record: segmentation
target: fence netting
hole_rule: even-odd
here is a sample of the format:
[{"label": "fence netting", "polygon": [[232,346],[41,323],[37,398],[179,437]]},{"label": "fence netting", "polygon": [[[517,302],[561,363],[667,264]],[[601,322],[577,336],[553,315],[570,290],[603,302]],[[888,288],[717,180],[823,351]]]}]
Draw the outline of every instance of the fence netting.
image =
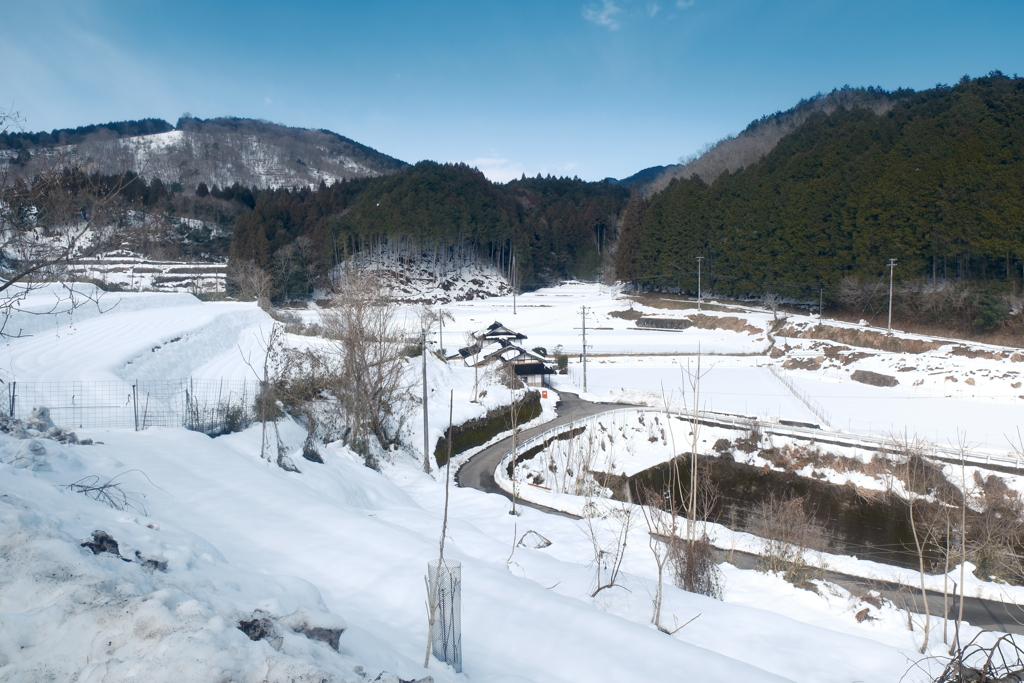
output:
[{"label": "fence netting", "polygon": [[260,383],[256,381],[188,378],[176,380],[32,382],[12,381],[5,384],[0,395],[0,413],[24,420],[35,405],[48,407],[54,424],[65,429],[90,428],[125,428],[139,430],[154,426],[186,428],[214,435],[237,431],[256,421]]},{"label": "fence netting", "polygon": [[461,626],[461,561],[445,559],[439,570],[439,560],[428,561],[428,579],[430,590],[436,598],[432,642],[432,652],[437,659],[451,665],[458,674],[462,672]]}]

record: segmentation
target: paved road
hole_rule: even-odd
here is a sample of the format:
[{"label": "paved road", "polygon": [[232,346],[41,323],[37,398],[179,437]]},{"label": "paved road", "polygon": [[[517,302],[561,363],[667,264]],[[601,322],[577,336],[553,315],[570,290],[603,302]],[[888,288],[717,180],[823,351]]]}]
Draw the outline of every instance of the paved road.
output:
[{"label": "paved road", "polygon": [[[825,581],[841,586],[855,595],[861,595],[875,590],[883,597],[901,608],[924,614],[924,607],[920,588],[886,581],[875,581],[831,571],[826,571],[819,577]],[[1024,635],[1024,609],[1016,605],[1002,602],[968,597],[964,599],[964,620],[979,628]],[[728,562],[742,569],[757,569],[758,556],[746,552],[716,549],[719,562]],[[942,592],[927,591],[929,609],[932,616],[941,618],[943,611],[943,597]],[[959,597],[954,598],[952,594],[953,587],[950,583],[948,602],[947,618],[955,621],[959,610]],[[930,635],[934,639],[941,639],[941,630]],[[949,638],[953,637],[953,621],[949,625]]]},{"label": "paved road", "polygon": [[[456,474],[456,485],[512,497],[495,483],[494,472],[505,455],[511,450],[513,440],[509,437],[486,448],[462,465]],[[964,619],[972,625],[988,630],[1024,634],[1024,608],[1003,602],[967,597],[964,601]],[[845,588],[855,594],[875,590],[898,606],[923,614],[924,610],[920,589],[890,582],[874,581],[829,571],[822,578]],[[578,395],[560,391],[560,400],[556,406],[557,419],[520,432],[518,437],[521,441],[559,426],[591,416],[630,406],[612,403],[594,403],[580,399]],[[749,553],[717,549],[719,561],[727,561],[742,569],[756,568],[757,556]],[[941,616],[943,609],[943,594],[928,591],[928,605],[932,616]],[[575,515],[520,500],[516,503],[548,513],[576,519]],[[955,618],[958,612],[958,603],[950,597],[949,601],[948,618]],[[932,634],[932,638],[942,638],[940,632]],[[950,623],[950,638],[953,627]]]},{"label": "paved road", "polygon": [[[494,478],[494,473],[503,458],[512,448],[512,438],[509,437],[484,449],[462,465],[456,473],[456,484],[461,486],[499,494],[511,499],[511,496],[498,486]],[[565,392],[559,392],[560,399],[556,405],[556,419],[518,433],[519,442],[559,426],[591,416],[631,406],[614,403],[594,403],[580,399],[578,395]],[[550,513],[573,517],[562,512],[520,500],[518,503]]]}]

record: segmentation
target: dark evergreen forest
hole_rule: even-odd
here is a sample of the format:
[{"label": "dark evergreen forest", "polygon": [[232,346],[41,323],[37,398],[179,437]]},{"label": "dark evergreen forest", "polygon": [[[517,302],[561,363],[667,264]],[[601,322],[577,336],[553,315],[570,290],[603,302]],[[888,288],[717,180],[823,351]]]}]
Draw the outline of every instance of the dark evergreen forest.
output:
[{"label": "dark evergreen forest", "polygon": [[646,199],[635,193],[624,216],[616,263],[617,276],[642,286],[697,290],[697,256],[703,256],[703,288],[730,296],[757,296],[765,292],[816,302],[822,290],[826,301],[872,311],[871,295],[888,275],[888,259],[897,259],[894,277],[908,291],[916,286],[918,292],[947,283],[971,283],[977,327],[993,326],[1012,304],[991,304],[1002,294],[1020,290],[1024,260],[1024,79],[993,72],[987,76],[902,96],[888,112],[879,116],[864,108],[838,109],[831,114],[815,113],[759,162],[707,184],[699,178],[673,181],[665,191]]},{"label": "dark evergreen forest", "polygon": [[[351,180],[313,189],[255,192],[255,207],[235,222],[231,250],[232,260],[253,261],[264,269],[279,271],[280,254],[296,243],[315,254],[320,272],[353,255],[388,251],[417,260],[423,253],[459,254],[464,261],[491,263],[508,273],[514,256],[517,282],[525,285],[565,277],[596,278],[610,262],[610,248],[615,242],[618,215],[627,201],[629,190],[611,183],[589,183],[569,178],[524,178],[501,186],[490,182],[477,170],[462,164],[442,164],[426,161],[384,178]],[[292,290],[292,286],[278,282],[278,289]]]},{"label": "dark evergreen forest", "polygon": [[[877,314],[887,293],[889,259],[896,259],[896,313],[902,317],[965,329],[992,329],[1022,307],[1024,268],[1024,79],[993,73],[920,92],[867,90],[865,101],[888,99],[891,108],[859,106],[854,89],[842,90],[851,105],[812,113],[759,160],[707,183],[698,177],[672,180],[665,190],[651,195],[613,180],[591,183],[569,178],[534,177],[497,185],[466,165],[424,161],[378,178],[358,178],[312,188],[264,190],[239,185],[190,187],[132,176],[92,177],[91,183],[118,184],[122,197],[142,215],[200,219],[216,229],[196,229],[177,219],[169,232],[146,234],[136,248],[161,251],[162,257],[229,257],[236,262],[252,262],[273,275],[279,297],[305,296],[330,267],[354,255],[390,254],[401,259],[431,258],[492,264],[511,274],[513,253],[517,283],[527,285],[568,277],[592,279],[608,273],[642,288],[695,292],[700,256],[703,288],[725,296],[754,297],[770,292],[792,300],[825,303],[865,317]],[[0,147],[26,149],[55,140],[74,140],[106,127],[114,136],[170,129],[164,121],[148,120],[33,134],[0,135]]]}]

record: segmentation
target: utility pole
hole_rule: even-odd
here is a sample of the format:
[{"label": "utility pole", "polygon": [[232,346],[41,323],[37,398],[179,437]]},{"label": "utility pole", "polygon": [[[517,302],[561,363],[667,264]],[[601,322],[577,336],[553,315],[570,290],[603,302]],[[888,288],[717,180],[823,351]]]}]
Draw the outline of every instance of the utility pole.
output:
[{"label": "utility pole", "polygon": [[697,295],[698,311],[702,310],[701,309],[701,268],[703,256],[696,257],[698,265],[698,288]]},{"label": "utility pole", "polygon": [[888,322],[887,329],[891,332],[892,303],[893,279],[893,271],[898,259],[894,258],[889,258],[890,276],[889,290],[888,313]]},{"label": "utility pole", "polygon": [[513,312],[516,316],[516,264],[515,255],[513,251],[512,260],[512,278],[511,276],[512,283],[513,305]]},{"label": "utility pole", "polygon": [[[447,360],[445,350],[443,343],[443,334],[444,318],[442,314],[439,319],[439,349],[447,364]],[[444,312],[442,308],[442,313]]]},{"label": "utility pole", "polygon": [[429,457],[428,410],[428,393],[427,380],[426,357],[427,353],[426,336],[427,335],[425,328],[422,332],[422,385],[423,423],[424,455],[423,466],[423,471],[428,474],[431,472]]},{"label": "utility pole", "polygon": [[582,327],[583,349],[582,357],[583,365],[583,384],[584,392],[587,392],[587,354],[586,331],[586,322],[587,306],[582,306]]}]

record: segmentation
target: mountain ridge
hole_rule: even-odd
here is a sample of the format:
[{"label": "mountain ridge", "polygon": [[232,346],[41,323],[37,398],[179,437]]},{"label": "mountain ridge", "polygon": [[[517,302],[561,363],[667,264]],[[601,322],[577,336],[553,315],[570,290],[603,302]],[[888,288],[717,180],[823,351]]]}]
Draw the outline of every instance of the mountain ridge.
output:
[{"label": "mountain ridge", "polygon": [[175,126],[161,119],[115,122],[35,133],[5,133],[0,136],[0,166],[17,174],[30,177],[55,165],[62,167],[78,166],[106,175],[128,170],[148,178],[193,189],[200,184],[227,186],[235,184],[263,189],[287,187],[314,187],[343,180],[387,175],[407,166],[404,162],[332,131],[291,127],[255,119],[227,117],[204,120],[188,116],[180,118]]}]

